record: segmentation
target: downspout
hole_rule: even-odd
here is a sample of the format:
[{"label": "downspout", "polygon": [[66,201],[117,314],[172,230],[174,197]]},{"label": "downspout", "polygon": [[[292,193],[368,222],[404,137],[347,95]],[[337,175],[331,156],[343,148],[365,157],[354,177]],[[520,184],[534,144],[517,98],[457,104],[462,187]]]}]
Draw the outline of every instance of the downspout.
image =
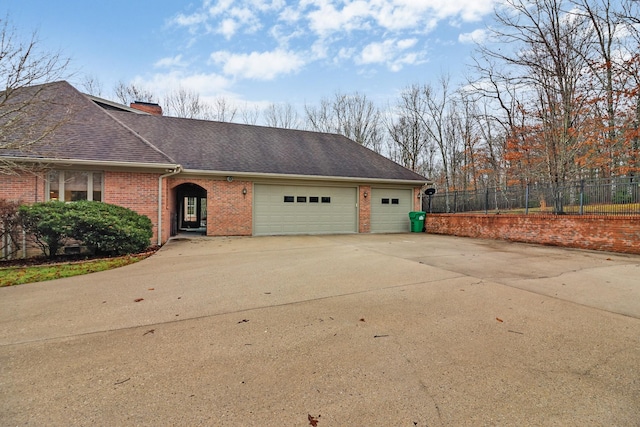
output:
[{"label": "downspout", "polygon": [[164,178],[181,173],[182,171],[182,165],[176,165],[175,169],[167,173],[160,176],[158,180],[158,225],[157,242],[158,246],[162,246],[162,199],[163,201],[162,193],[163,195],[162,188],[162,183]]}]

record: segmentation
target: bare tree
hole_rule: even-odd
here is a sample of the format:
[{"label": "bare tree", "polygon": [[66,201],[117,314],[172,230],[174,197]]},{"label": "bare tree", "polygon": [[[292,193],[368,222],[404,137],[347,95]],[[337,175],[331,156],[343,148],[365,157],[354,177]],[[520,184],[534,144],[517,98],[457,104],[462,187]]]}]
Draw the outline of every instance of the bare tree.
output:
[{"label": "bare tree", "polygon": [[322,98],[319,106],[310,106],[305,104],[305,111],[307,126],[310,129],[318,132],[329,133],[337,133],[338,131],[337,120],[334,115],[333,103],[327,98]]},{"label": "bare tree", "polygon": [[238,108],[230,102],[223,96],[218,96],[214,101],[213,105],[208,108],[208,112],[205,116],[206,119],[224,122],[232,122],[236,116],[238,112]]},{"label": "bare tree", "polygon": [[167,94],[164,100],[164,111],[170,116],[185,118],[203,118],[202,116],[205,112],[205,105],[202,104],[198,93],[179,87],[179,88]]},{"label": "bare tree", "polygon": [[397,162],[414,171],[421,173],[433,174],[433,150],[429,150],[428,146],[433,143],[428,134],[420,114],[426,110],[420,85],[413,84],[402,91],[395,107],[386,122],[387,129],[392,142],[391,153]]},{"label": "bare tree", "polygon": [[479,145],[480,141],[480,133],[477,129],[477,123],[476,118],[478,114],[476,102],[474,98],[470,94],[463,90],[458,90],[456,94],[457,101],[453,106],[451,114],[451,123],[453,127],[457,128],[457,136],[462,144],[461,151],[459,151],[456,159],[459,166],[459,186],[466,190],[471,184],[476,191],[478,188],[479,166],[478,158],[480,149]]},{"label": "bare tree", "polygon": [[594,140],[601,141],[596,150],[587,150],[583,156],[585,165],[606,174],[614,173],[621,159],[623,141],[622,120],[624,104],[621,95],[627,79],[624,75],[624,45],[621,43],[626,32],[625,23],[619,3],[608,0],[571,0],[575,7],[572,12],[584,19],[591,30],[592,37],[589,38],[589,49],[576,52],[584,56],[584,60],[589,70],[592,81],[589,96],[590,112],[593,118],[590,123]]},{"label": "bare tree", "polygon": [[624,90],[625,97],[629,99],[630,105],[625,133],[629,142],[629,174],[633,176],[640,173],[640,3],[636,0],[623,0],[621,16],[630,35],[626,49],[629,54],[627,60],[622,64],[630,83]]},{"label": "bare tree", "polygon": [[382,152],[383,130],[381,126],[382,118],[382,113],[366,95],[356,92],[352,94],[344,94],[336,93],[332,100],[322,99],[319,107],[304,106],[309,129],[321,132],[339,133],[376,152]]},{"label": "bare tree", "polygon": [[4,154],[0,159],[0,173],[15,173],[26,166],[9,159],[22,156],[32,150],[45,138],[66,121],[66,117],[50,114],[44,106],[48,103],[63,102],[53,98],[42,84],[64,78],[69,61],[58,52],[42,50],[36,33],[23,40],[7,18],[0,20],[0,97],[0,153]]},{"label": "bare tree", "polygon": [[453,189],[454,181],[451,174],[451,160],[454,154],[456,139],[452,133],[456,129],[450,128],[451,124],[448,117],[451,110],[450,105],[451,101],[450,84],[450,76],[442,75],[439,80],[439,87],[436,89],[428,84],[422,87],[423,104],[424,110],[419,113],[429,137],[436,143],[440,153],[446,192]]},{"label": "bare tree", "polygon": [[278,104],[272,103],[263,110],[263,115],[266,126],[272,127],[292,129],[299,129],[301,123],[297,110],[289,103]]},{"label": "bare tree", "polygon": [[582,96],[583,71],[586,67],[584,51],[589,48],[589,32],[584,19],[579,15],[567,13],[562,0],[506,0],[504,8],[496,9],[496,25],[492,27],[494,44],[483,45],[479,50],[485,58],[493,59],[505,65],[507,72],[499,77],[517,87],[520,92],[528,92],[523,106],[528,116],[529,123],[524,123],[527,127],[529,145],[539,152],[544,163],[546,177],[554,187],[556,198],[556,212],[562,212],[560,189],[569,177],[575,174],[576,156],[581,149],[578,134],[583,117],[581,113],[585,100]]},{"label": "bare tree", "polygon": [[260,110],[257,105],[249,106],[249,104],[245,102],[244,106],[239,109],[239,111],[242,121],[242,123],[252,125],[256,125],[260,116]]},{"label": "bare tree", "polygon": [[98,97],[102,97],[103,88],[101,83],[98,78],[92,75],[85,75],[82,80],[80,84],[84,93],[94,96]]},{"label": "bare tree", "polygon": [[134,102],[145,102],[154,103],[158,102],[156,97],[152,92],[133,83],[128,84],[128,85],[121,81],[115,85],[114,92],[118,100],[125,105],[129,105]]}]

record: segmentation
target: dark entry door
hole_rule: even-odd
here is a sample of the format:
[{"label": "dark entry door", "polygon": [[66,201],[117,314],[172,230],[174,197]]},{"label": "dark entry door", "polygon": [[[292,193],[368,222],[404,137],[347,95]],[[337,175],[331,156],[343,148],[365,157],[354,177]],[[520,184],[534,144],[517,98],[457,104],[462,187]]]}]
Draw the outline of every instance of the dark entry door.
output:
[{"label": "dark entry door", "polygon": [[206,229],[207,212],[206,207],[207,202],[206,195],[206,190],[196,185],[190,184],[185,184],[178,187],[177,199],[178,203],[178,228],[182,230]]}]

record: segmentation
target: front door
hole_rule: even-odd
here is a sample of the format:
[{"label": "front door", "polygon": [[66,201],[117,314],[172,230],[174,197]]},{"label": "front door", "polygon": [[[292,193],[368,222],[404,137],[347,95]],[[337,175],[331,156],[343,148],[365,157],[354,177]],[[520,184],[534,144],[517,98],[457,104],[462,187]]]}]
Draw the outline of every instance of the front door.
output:
[{"label": "front door", "polygon": [[181,228],[186,229],[199,228],[200,221],[198,213],[199,213],[198,204],[199,198],[195,197],[190,197],[188,196],[183,198],[183,211]]},{"label": "front door", "polygon": [[189,184],[183,184],[177,187],[177,225],[179,230],[206,230],[207,212],[207,205],[206,190],[197,185],[188,183]]}]

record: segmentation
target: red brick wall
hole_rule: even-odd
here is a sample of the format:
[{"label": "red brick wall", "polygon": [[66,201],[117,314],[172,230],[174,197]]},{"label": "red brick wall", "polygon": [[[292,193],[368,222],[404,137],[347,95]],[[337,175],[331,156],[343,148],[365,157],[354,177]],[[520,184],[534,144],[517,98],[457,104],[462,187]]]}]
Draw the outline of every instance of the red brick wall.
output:
[{"label": "red brick wall", "polygon": [[[154,234],[151,243],[157,244],[158,192],[158,179],[160,175],[159,173],[119,172],[107,171],[104,174],[104,191],[103,202],[122,206],[131,209],[139,214],[147,216],[152,222]],[[163,231],[163,241],[166,241],[167,237]]]},{"label": "red brick wall", "polygon": [[420,197],[421,187],[415,187],[413,190],[413,211],[422,211],[423,209],[421,205],[421,199]]},{"label": "red brick wall", "polygon": [[11,201],[19,201],[27,204],[45,201],[45,181],[42,174],[26,172],[14,175],[4,175],[0,174],[0,199],[5,199]]},{"label": "red brick wall", "polygon": [[[170,236],[172,214],[176,214],[176,187],[184,183],[194,183],[207,190],[207,236],[252,236],[252,213],[253,186],[251,181],[228,181],[218,178],[202,178],[177,176],[167,177],[163,185],[162,222],[162,243],[166,242]],[[150,218],[153,224],[153,234],[152,245],[158,242],[158,183],[159,173],[104,171],[104,202],[124,206]],[[45,184],[43,178],[30,174],[17,176],[0,176],[0,198],[12,200],[21,200],[26,203],[45,200]],[[359,186],[359,233],[370,233],[370,208],[371,186]],[[414,210],[420,210],[418,194],[421,188],[414,188]],[[368,197],[364,198],[364,192],[368,192]]]},{"label": "red brick wall", "polygon": [[[359,228],[359,233],[370,233],[371,204],[371,186],[360,186],[359,189]],[[367,197],[364,196],[365,191],[367,193]]]},{"label": "red brick wall", "polygon": [[640,254],[640,217],[600,216],[515,215],[429,214],[426,220],[427,233],[495,239],[596,250]]},{"label": "red brick wall", "polygon": [[[208,193],[208,207],[207,234],[214,236],[223,236],[227,235],[242,236],[248,236],[252,235],[252,202],[253,190],[252,183],[248,181],[236,181],[228,182],[224,180],[213,181],[212,191]],[[242,194],[244,189],[246,189],[246,194]]]}]

